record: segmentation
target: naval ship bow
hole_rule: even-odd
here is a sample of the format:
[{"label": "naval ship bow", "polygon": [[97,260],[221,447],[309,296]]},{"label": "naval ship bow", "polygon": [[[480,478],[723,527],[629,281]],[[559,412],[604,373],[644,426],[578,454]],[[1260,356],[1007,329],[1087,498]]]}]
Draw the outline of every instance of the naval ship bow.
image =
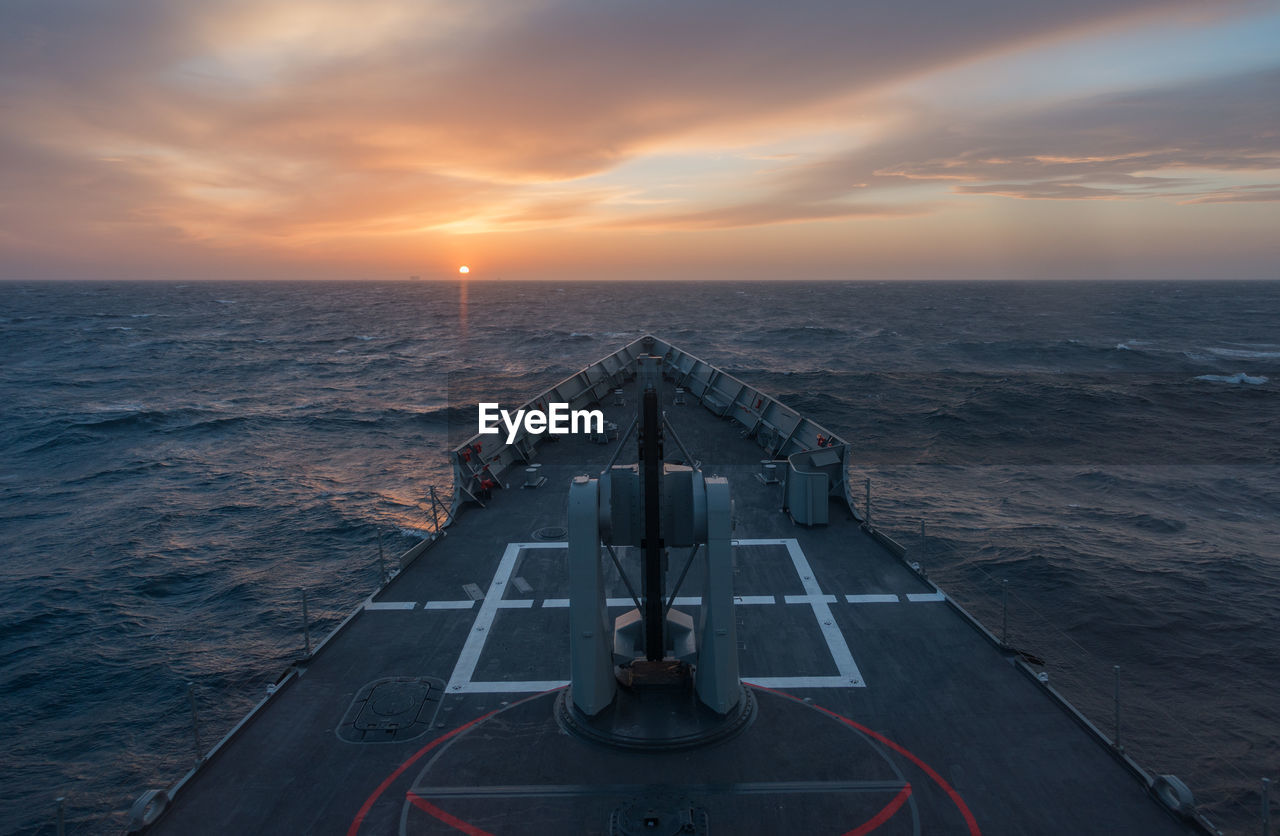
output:
[{"label": "naval ship bow", "polygon": [[130,829],[149,833],[544,834],[1178,834],[1214,832],[1178,778],[1149,774],[1055,692],[1045,676],[948,598],[850,495],[850,444],[778,400],[653,336],[638,339],[529,400],[526,409],[554,402],[603,410],[607,424],[588,434],[475,436],[450,451],[455,486],[447,525],[401,557],[399,571],[271,689],[271,693],[175,786],[146,792],[133,808]]}]

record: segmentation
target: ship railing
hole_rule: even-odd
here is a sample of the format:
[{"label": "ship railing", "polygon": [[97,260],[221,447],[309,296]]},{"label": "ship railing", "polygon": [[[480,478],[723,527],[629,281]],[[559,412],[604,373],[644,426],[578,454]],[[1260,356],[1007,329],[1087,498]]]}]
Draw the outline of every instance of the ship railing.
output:
[{"label": "ship railing", "polygon": [[656,339],[655,353],[662,351],[669,379],[713,413],[723,418],[735,421],[743,427],[743,435],[754,440],[770,460],[784,460],[799,452],[828,449],[836,454],[839,464],[829,489],[830,496],[839,498],[848,494],[846,473],[849,462],[849,445],[829,430],[767,394],[726,373],[709,363]]},{"label": "ship railing", "polygon": [[[451,520],[465,501],[473,501],[484,506],[479,494],[486,479],[498,484],[513,466],[531,461],[546,436],[527,433],[522,426],[509,444],[503,434],[491,435],[473,435],[450,451],[454,492],[450,513]],[[607,396],[633,374],[635,358],[643,353],[642,340],[637,340],[533,396],[518,408],[526,410],[545,409],[549,403],[566,403],[571,410],[582,409],[605,400]]]},{"label": "ship railing", "polygon": [[[548,403],[567,403],[572,410],[607,401],[612,392],[633,377],[636,357],[650,353],[664,357],[664,378],[715,415],[740,424],[744,436],[754,440],[767,460],[783,460],[796,453],[824,448],[833,452],[840,462],[828,491],[835,497],[848,496],[848,487],[844,475],[848,466],[849,445],[826,428],[799,414],[796,410],[701,359],[650,335],[640,338],[528,399],[520,409],[544,409]],[[453,471],[454,493],[451,517],[465,501],[473,501],[483,506],[482,490],[486,479],[499,486],[512,467],[532,461],[545,436],[527,433],[522,427],[509,443],[502,435],[474,435],[452,449],[449,455]]]}]

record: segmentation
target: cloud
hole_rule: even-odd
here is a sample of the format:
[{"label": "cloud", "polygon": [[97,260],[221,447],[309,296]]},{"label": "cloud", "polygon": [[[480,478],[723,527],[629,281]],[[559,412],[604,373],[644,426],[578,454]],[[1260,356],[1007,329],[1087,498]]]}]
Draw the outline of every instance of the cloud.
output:
[{"label": "cloud", "polygon": [[[255,0],[48,0],[5,4],[0,25],[0,264],[82,259],[203,258],[240,249],[248,260],[355,242],[401,242],[407,252],[434,231],[577,226],[614,230],[713,229],[907,215],[929,210],[931,203],[905,203],[883,192],[910,184],[952,183],[957,192],[1062,198],[1169,194],[1188,185],[1143,173],[1158,168],[1273,166],[1274,114],[1267,134],[1265,94],[1275,96],[1274,79],[1254,79],[1251,90],[1208,89],[1194,102],[1182,90],[1123,101],[1088,100],[1074,107],[962,123],[911,121],[893,139],[818,161],[786,150],[758,151],[818,109],[851,117],[883,85],[1053,37],[1204,8],[1192,0],[1081,0],[1075,3],[1027,4],[1004,0],[906,0],[897,4],[710,2],[601,3],[585,0],[453,4],[420,0]],[[742,158],[775,164],[733,188],[708,188],[641,212],[647,182],[602,187],[593,179],[674,147],[713,146],[742,148]],[[1191,202],[1227,202],[1266,194],[1209,184],[1181,196]],[[1199,107],[1222,125],[1196,135],[1183,110]],[[1264,110],[1250,117],[1234,102],[1246,99]]]},{"label": "cloud", "polygon": [[1209,194],[1203,195],[1180,202],[1188,204],[1235,203],[1268,202],[1280,201],[1280,183],[1268,183],[1248,186],[1233,187]]},{"label": "cloud", "polygon": [[947,184],[955,193],[1038,199],[1123,199],[1176,198],[1184,202],[1220,202],[1214,196],[1235,195],[1234,201],[1253,191],[1234,192],[1204,178],[1205,171],[1245,173],[1280,169],[1280,68],[1160,88],[1104,95],[1000,115],[933,114],[902,128],[898,134],[873,147],[830,158],[791,174],[784,191],[829,199],[848,192],[847,183],[865,183],[873,190],[929,183]]},{"label": "cloud", "polygon": [[602,225],[611,228],[636,229],[725,229],[816,221],[830,221],[857,218],[887,218],[922,214],[927,209],[922,206],[905,206],[846,203],[842,202],[806,203],[766,200],[704,209],[653,213],[609,221]]},{"label": "cloud", "polygon": [[916,112],[876,143],[846,153],[784,167],[757,184],[759,193],[741,202],[694,211],[678,209],[621,222],[640,227],[729,227],[826,219],[920,214],[939,207],[938,200],[911,206],[883,201],[907,188],[939,183],[957,195],[983,195],[1035,200],[1171,200],[1182,203],[1260,202],[1273,199],[1269,186],[1226,187],[1205,175],[1213,170],[1239,174],[1280,169],[1280,123],[1274,102],[1280,101],[1280,69],[1166,87],[1099,96],[1005,114]]},{"label": "cloud", "polygon": [[[184,151],[308,157],[363,166],[427,165],[500,179],[573,178],[601,171],[658,142],[694,131],[768,124],[799,109],[1015,43],[1170,5],[1156,0],[1084,0],[1071,4],[1017,4],[1002,0],[977,0],[962,7],[936,0],[917,0],[886,6],[730,2],[622,4],[588,2],[469,4],[464,18],[439,4],[383,3],[345,18],[337,13],[342,4],[265,0],[261,3],[140,0],[110,4],[51,0],[10,10],[0,51],[15,106],[62,127]],[[336,49],[333,40],[365,43],[365,49]],[[371,26],[381,36],[375,44],[359,34]],[[365,24],[364,17],[395,21],[397,26]]]}]

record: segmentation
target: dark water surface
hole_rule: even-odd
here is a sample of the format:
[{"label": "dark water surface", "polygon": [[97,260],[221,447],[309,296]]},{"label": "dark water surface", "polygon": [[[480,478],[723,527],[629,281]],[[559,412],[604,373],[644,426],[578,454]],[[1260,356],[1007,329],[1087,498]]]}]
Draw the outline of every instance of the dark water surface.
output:
[{"label": "dark water surface", "polygon": [[489,380],[496,400],[527,396],[646,332],[653,333],[770,392],[853,441],[856,483],[871,477],[877,522],[917,553],[935,581],[998,630],[1002,581],[1009,580],[1011,640],[1046,659],[1053,683],[1110,733],[1115,663],[1123,667],[1123,737],[1141,764],[1187,780],[1211,817],[1238,832],[1256,832],[1259,777],[1280,778],[1280,641],[1280,283],[474,284],[415,283],[1,284],[0,295],[0,707],[10,724],[0,749],[0,832],[52,832],[55,796],[68,796],[69,832],[116,832],[140,790],[169,783],[189,767],[193,753],[185,683],[195,683],[206,747],[233,725],[300,650],[300,588],[308,589],[315,637],[327,632],[376,585],[378,533],[392,555],[408,547],[430,523],[427,489],[450,489],[443,453],[464,404],[449,408],[448,381],[456,377]]}]

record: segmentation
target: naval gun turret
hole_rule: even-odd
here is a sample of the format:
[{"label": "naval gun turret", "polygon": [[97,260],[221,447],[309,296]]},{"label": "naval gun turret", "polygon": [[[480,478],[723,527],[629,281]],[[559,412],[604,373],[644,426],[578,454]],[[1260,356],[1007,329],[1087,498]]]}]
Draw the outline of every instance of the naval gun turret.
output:
[{"label": "naval gun turret", "polygon": [[[643,355],[636,359],[640,398],[635,422],[638,445],[636,464],[610,465],[598,478],[576,477],[570,487],[568,516],[571,688],[560,702],[562,719],[569,728],[604,742],[638,748],[687,746],[720,739],[744,725],[752,710],[752,699],[739,678],[732,578],[732,509],[727,479],[705,475],[695,461],[679,464],[664,461],[664,442],[679,441],[661,410],[662,357]],[[636,607],[610,621],[605,598],[606,560],[612,560]],[[703,583],[697,622],[674,605],[678,591],[695,565]],[[626,545],[641,550],[640,587],[638,594],[615,550]],[[689,555],[668,593],[668,549],[689,548]],[[629,443],[630,431],[619,444]]]}]

